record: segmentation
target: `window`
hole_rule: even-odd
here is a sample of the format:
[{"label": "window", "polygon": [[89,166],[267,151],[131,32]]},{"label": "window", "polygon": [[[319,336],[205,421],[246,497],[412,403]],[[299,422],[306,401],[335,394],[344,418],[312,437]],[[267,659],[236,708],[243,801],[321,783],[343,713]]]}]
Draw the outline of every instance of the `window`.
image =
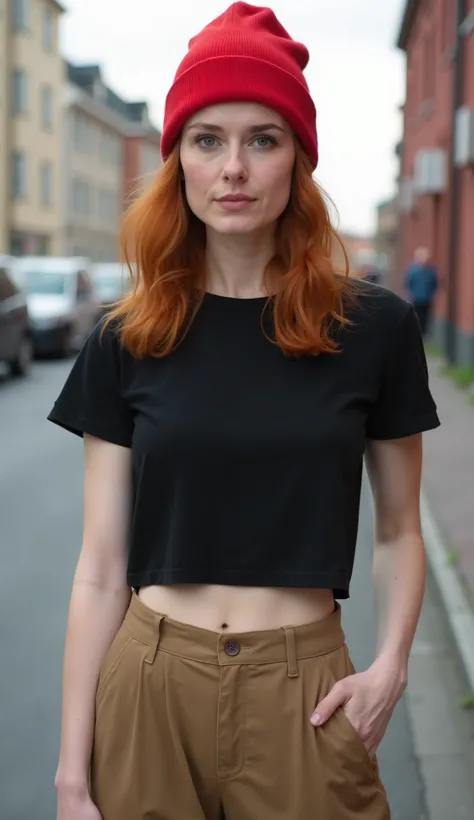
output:
[{"label": "window", "polygon": [[12,22],[14,31],[24,31],[28,29],[29,13],[29,0],[12,0]]},{"label": "window", "polygon": [[43,207],[51,207],[53,203],[53,171],[51,162],[45,161],[40,164],[40,193],[41,203]]},{"label": "window", "polygon": [[42,128],[47,131],[51,131],[53,124],[53,89],[49,86],[43,86],[41,93],[41,112]]},{"label": "window", "polygon": [[105,129],[101,131],[100,140],[100,155],[101,159],[105,162],[109,162],[110,150],[110,145],[111,135],[109,131]]},{"label": "window", "polygon": [[74,140],[75,146],[79,151],[84,152],[88,150],[89,146],[89,124],[87,119],[79,113],[76,113],[74,121]]},{"label": "window", "polygon": [[434,38],[432,32],[425,35],[423,46],[423,97],[422,102],[434,99],[435,93],[435,81],[436,59],[434,44]]},{"label": "window", "polygon": [[99,191],[99,216],[102,221],[107,221],[107,192],[103,191]]},{"label": "window", "polygon": [[441,21],[441,29],[442,49],[443,53],[449,48],[455,46],[457,18],[457,4],[451,0],[443,0],[443,5]]},{"label": "window", "polygon": [[79,179],[75,179],[73,182],[72,191],[72,207],[75,214],[84,217],[88,216],[90,204],[90,192],[89,183]]},{"label": "window", "polygon": [[26,114],[28,106],[28,82],[26,72],[22,69],[15,69],[12,74],[12,106],[13,114],[17,116]]},{"label": "window", "polygon": [[99,191],[99,216],[102,222],[106,223],[109,225],[114,225],[118,219],[118,207],[117,198],[114,192],[104,190]]},{"label": "window", "polygon": [[26,198],[27,192],[27,177],[26,156],[24,152],[15,152],[12,154],[11,169],[11,179],[12,197],[16,200]]},{"label": "window", "polygon": [[58,271],[43,270],[40,272],[31,268],[24,273],[24,280],[27,293],[34,295],[60,295],[66,293],[67,289],[67,275]]},{"label": "window", "polygon": [[45,9],[43,17],[43,46],[45,51],[49,53],[53,51],[55,35],[55,23],[53,14],[51,9]]}]

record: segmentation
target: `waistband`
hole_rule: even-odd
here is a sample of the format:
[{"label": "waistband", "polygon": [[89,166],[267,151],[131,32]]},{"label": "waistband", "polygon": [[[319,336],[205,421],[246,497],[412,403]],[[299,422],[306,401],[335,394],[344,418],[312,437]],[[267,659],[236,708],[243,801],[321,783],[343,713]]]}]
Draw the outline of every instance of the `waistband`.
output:
[{"label": "waistband", "polygon": [[122,628],[130,635],[149,646],[150,650],[146,659],[148,663],[153,663],[158,647],[163,651],[188,659],[220,666],[288,662],[290,676],[298,676],[296,661],[330,653],[344,645],[345,637],[341,623],[341,608],[337,602],[333,613],[322,620],[299,626],[285,626],[272,630],[220,633],[172,620],[165,615],[152,610],[141,601],[134,591]]}]

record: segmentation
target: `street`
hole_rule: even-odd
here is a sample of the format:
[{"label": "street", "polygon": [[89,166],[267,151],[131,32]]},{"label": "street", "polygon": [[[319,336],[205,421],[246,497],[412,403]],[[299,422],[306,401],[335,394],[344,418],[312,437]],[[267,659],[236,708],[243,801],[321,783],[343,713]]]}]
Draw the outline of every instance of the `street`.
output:
[{"label": "street", "polygon": [[[53,781],[58,749],[60,718],[61,661],[70,586],[80,545],[82,516],[82,446],[79,440],[47,422],[46,417],[72,363],[48,361],[35,363],[31,376],[22,381],[0,380],[0,535],[2,563],[0,605],[0,629],[2,652],[2,672],[0,678],[0,820],[55,820]],[[474,713],[460,710],[459,701],[466,694],[465,683],[452,648],[437,594],[430,579],[420,628],[414,646],[409,690],[398,707],[380,751],[380,768],[391,802],[393,820],[459,820],[473,816],[474,799],[468,772],[474,770]],[[370,664],[374,635],[371,592],[372,511],[370,498],[365,488],[361,514],[359,543],[351,600],[343,605],[344,624],[354,663],[359,670]]]}]

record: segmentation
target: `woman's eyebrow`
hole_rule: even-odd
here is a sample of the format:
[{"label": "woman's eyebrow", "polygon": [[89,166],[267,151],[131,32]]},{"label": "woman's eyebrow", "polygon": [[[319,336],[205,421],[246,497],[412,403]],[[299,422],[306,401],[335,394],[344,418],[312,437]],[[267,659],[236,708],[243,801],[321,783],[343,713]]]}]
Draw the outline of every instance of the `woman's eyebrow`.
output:
[{"label": "woman's eyebrow", "polygon": [[[277,130],[284,132],[284,128],[273,122],[269,122],[252,126],[247,130],[251,133],[258,133],[262,131]],[[187,130],[195,129],[219,132],[225,131],[222,127],[217,125],[203,122],[196,122],[189,125]]]}]

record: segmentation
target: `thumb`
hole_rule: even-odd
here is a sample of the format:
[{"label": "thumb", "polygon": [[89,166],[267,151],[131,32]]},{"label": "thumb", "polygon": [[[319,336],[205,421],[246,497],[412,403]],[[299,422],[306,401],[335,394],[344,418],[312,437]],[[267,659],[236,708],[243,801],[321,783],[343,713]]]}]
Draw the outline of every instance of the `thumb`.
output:
[{"label": "thumb", "polygon": [[334,713],[338,707],[345,703],[346,699],[344,688],[340,683],[336,683],[328,694],[317,706],[310,720],[313,725],[320,726],[324,724]]}]

